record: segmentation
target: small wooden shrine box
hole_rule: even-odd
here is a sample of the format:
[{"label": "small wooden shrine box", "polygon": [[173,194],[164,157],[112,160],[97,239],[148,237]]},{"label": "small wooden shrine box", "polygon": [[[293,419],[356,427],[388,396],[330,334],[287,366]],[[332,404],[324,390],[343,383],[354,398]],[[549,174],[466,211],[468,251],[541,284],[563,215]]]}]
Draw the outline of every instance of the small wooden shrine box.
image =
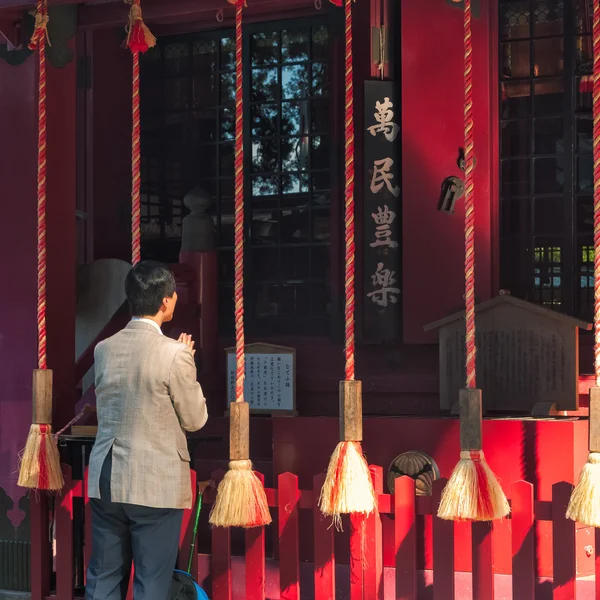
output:
[{"label": "small wooden shrine box", "polygon": [[[544,406],[560,411],[573,411],[578,409],[578,381],[579,377],[578,340],[579,329],[591,330],[591,324],[507,295],[500,295],[476,306],[477,376],[477,387],[483,390],[483,410],[535,414]],[[440,393],[440,405],[443,410],[449,410],[457,403],[459,390],[465,386],[465,320],[463,311],[427,325],[425,331],[439,329]]]}]

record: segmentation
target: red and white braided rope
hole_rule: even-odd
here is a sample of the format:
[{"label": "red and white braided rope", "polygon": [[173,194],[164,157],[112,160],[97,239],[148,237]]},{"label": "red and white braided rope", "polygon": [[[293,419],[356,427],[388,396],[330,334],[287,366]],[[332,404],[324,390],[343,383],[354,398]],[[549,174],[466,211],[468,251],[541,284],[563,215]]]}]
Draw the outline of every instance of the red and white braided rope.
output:
[{"label": "red and white braided rope", "polygon": [[235,97],[235,190],[234,195],[235,209],[234,232],[234,300],[235,322],[236,358],[236,371],[235,402],[244,402],[245,356],[244,320],[244,164],[243,129],[243,68],[242,53],[243,49],[242,28],[242,12],[245,4],[244,0],[227,0],[235,6],[236,11],[235,20],[235,54],[236,74]]},{"label": "red and white braided rope", "polygon": [[46,326],[46,289],[47,267],[46,236],[46,194],[47,172],[47,125],[46,102],[46,63],[45,48],[47,40],[47,31],[48,17],[46,0],[38,0],[35,13],[35,29],[29,44],[30,49],[37,50],[39,63],[38,100],[38,148],[37,183],[37,322],[38,344],[38,369],[47,369]]},{"label": "red and white braided rope", "polygon": [[471,13],[471,0],[465,0],[464,7],[464,89],[465,93],[464,116],[464,126],[465,198],[465,295],[466,317],[466,388],[476,388],[475,290],[475,214],[474,191],[474,163],[473,98],[473,63]]},{"label": "red and white braided rope", "polygon": [[344,0],[345,24],[345,114],[344,127],[345,149],[345,380],[350,381],[355,379],[355,234],[355,202],[354,198],[355,174],[354,158],[355,152],[353,90],[353,66],[352,45],[353,41],[352,24],[352,0]]},{"label": "red and white braided rope", "polygon": [[594,217],[594,328],[595,333],[594,346],[594,363],[596,379],[596,385],[600,387],[600,0],[594,0],[593,7],[593,97],[593,145],[594,167],[594,199],[593,203]]}]

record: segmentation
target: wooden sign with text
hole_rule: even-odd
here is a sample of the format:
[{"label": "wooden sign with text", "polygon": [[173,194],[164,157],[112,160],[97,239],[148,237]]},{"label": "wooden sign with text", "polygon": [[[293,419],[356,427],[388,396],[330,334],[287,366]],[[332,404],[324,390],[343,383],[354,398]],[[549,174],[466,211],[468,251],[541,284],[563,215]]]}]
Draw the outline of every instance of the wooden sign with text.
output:
[{"label": "wooden sign with text", "polygon": [[[252,343],[245,346],[245,368],[244,399],[250,406],[250,411],[256,413],[296,414],[295,381],[295,368],[296,350],[292,348],[263,343]],[[227,348],[227,390],[228,404],[235,401],[235,381],[236,377],[235,348]]]},{"label": "wooden sign with text", "polygon": [[[578,409],[579,392],[578,329],[591,330],[590,324],[543,307],[506,295],[502,295],[476,306],[477,387],[482,390],[483,406],[486,411],[535,414],[549,414],[551,408],[560,411],[574,411]],[[459,390],[465,387],[465,330],[464,311],[426,326],[426,330],[439,329],[440,408],[450,410],[458,401]]]},{"label": "wooden sign with text", "polygon": [[400,108],[394,82],[384,81],[365,81],[365,116],[364,149],[365,185],[364,196],[364,261],[363,342],[375,344],[395,342],[400,338],[401,312],[400,234],[401,230],[400,183],[401,171],[399,159],[399,130]]}]

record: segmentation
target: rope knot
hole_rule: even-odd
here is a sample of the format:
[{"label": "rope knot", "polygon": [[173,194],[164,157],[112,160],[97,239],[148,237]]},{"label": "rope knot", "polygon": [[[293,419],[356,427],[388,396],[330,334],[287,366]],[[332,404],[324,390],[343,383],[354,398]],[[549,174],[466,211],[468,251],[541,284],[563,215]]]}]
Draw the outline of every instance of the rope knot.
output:
[{"label": "rope knot", "polygon": [[44,7],[40,10],[30,11],[30,15],[34,16],[35,21],[33,34],[32,35],[28,46],[30,50],[36,50],[45,42],[50,46],[50,42],[47,28],[48,26],[49,18]]},{"label": "rope knot", "polygon": [[484,459],[484,455],[482,450],[470,450],[464,451],[464,450],[460,452],[460,460],[470,460],[474,462],[482,462]]},{"label": "rope knot", "polygon": [[156,38],[145,24],[143,19],[141,6],[139,0],[125,0],[126,3],[130,3],[131,7],[129,13],[128,24],[126,27],[127,37],[125,45],[130,49],[132,53],[144,53],[150,48],[156,46]]}]

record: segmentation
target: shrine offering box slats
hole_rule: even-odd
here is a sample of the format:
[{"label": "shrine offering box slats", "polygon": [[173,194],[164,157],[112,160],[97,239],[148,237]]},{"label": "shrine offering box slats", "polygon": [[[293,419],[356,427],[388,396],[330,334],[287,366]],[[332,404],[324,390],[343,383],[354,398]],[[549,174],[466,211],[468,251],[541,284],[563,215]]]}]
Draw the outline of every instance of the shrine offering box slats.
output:
[{"label": "shrine offering box slats", "polygon": [[[578,338],[579,329],[591,330],[591,324],[543,307],[506,295],[500,295],[476,306],[476,323],[478,387],[483,390],[483,407],[485,411],[528,413],[536,412],[542,405],[557,411],[576,411],[579,406],[578,382],[579,376]],[[426,331],[439,329],[440,408],[449,411],[458,400],[459,390],[465,386],[465,327],[464,312],[460,312],[425,326]]]}]

